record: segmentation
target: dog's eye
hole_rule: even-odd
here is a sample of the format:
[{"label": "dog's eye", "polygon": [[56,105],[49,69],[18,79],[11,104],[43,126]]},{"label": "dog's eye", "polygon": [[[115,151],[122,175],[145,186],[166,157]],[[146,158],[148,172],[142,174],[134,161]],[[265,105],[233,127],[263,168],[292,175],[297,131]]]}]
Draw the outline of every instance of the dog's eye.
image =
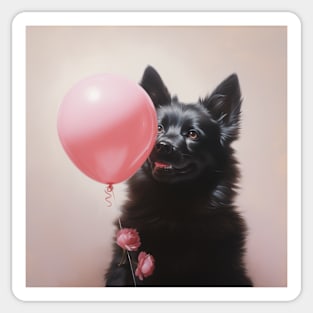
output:
[{"label": "dog's eye", "polygon": [[159,124],[158,127],[158,133],[160,133],[164,131],[164,129],[163,125]]},{"label": "dog's eye", "polygon": [[195,130],[191,129],[193,130],[189,130],[187,133],[187,137],[193,140],[198,140],[199,138],[199,133]]}]

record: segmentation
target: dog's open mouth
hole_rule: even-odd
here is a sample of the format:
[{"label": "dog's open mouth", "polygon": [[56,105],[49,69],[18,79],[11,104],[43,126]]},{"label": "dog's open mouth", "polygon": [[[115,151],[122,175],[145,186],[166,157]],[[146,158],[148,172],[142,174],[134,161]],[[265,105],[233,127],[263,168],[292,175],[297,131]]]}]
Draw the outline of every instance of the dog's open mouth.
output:
[{"label": "dog's open mouth", "polygon": [[190,163],[186,165],[179,167],[174,165],[170,163],[159,161],[152,161],[150,160],[152,167],[152,173],[155,175],[179,175],[186,174],[190,172],[194,169],[194,164]]},{"label": "dog's open mouth", "polygon": [[173,169],[173,166],[171,164],[159,162],[154,162],[154,170],[162,169],[166,170]]}]

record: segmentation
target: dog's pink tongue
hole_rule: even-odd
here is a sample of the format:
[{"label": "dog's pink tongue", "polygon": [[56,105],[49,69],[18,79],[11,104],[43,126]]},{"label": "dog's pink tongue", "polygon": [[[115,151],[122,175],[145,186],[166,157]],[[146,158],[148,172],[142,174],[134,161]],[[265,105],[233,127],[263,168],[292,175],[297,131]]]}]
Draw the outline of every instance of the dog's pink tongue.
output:
[{"label": "dog's pink tongue", "polygon": [[171,165],[166,163],[157,162],[153,163],[155,164],[155,168],[171,168]]}]

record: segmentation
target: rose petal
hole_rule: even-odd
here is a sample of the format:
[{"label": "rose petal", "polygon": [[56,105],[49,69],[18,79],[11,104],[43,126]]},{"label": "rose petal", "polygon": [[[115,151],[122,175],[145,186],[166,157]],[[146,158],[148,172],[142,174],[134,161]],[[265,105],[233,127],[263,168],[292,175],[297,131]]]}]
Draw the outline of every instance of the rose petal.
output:
[{"label": "rose petal", "polygon": [[116,239],[116,243],[123,249],[130,251],[137,251],[141,244],[140,238],[138,233],[135,229],[127,228],[123,228],[117,232]]},{"label": "rose petal", "polygon": [[137,268],[135,272],[135,275],[139,277],[140,280],[143,280],[144,277],[147,277],[152,275],[154,271],[155,267],[155,260],[153,256],[144,252],[140,252],[140,253],[138,256],[138,264]]}]

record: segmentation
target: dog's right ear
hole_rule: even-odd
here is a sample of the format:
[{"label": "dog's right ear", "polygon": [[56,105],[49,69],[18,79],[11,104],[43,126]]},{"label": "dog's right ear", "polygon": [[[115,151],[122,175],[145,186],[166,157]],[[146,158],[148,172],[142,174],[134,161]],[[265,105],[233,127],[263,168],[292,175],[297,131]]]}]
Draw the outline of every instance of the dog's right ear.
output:
[{"label": "dog's right ear", "polygon": [[221,143],[224,144],[229,143],[234,140],[238,137],[240,127],[241,105],[242,101],[240,87],[238,78],[236,74],[232,74],[219,84],[217,88],[212,92],[212,94],[201,101],[202,103],[212,115],[217,122],[220,126],[221,134]]},{"label": "dog's right ear", "polygon": [[145,70],[141,81],[140,84],[148,94],[152,100],[156,108],[157,107],[161,105],[168,104],[171,102],[171,97],[159,74],[158,73],[153,67],[149,65]]}]

